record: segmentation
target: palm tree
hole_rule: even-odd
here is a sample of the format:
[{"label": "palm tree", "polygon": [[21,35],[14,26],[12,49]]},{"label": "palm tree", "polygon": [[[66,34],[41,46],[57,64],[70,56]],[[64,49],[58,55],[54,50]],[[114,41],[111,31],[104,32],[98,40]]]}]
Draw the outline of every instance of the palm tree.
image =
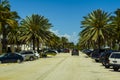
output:
[{"label": "palm tree", "polygon": [[114,33],[116,33],[112,36],[115,36],[113,37],[115,41],[116,39],[117,44],[119,44],[118,50],[120,50],[120,9],[118,9],[114,12],[115,14],[115,15],[111,17],[112,22],[111,25],[114,29]]},{"label": "palm tree", "polygon": [[21,36],[21,40],[28,42],[28,41],[33,43],[33,50],[35,50],[35,45],[38,41],[38,45],[40,41],[41,42],[42,42],[47,39],[46,38],[45,35],[46,37],[46,33],[49,29],[50,28],[52,27],[50,23],[48,22],[50,21],[43,16],[39,16],[38,14],[34,14],[30,17],[27,16],[25,20],[24,18],[21,23],[21,25],[24,29],[24,32],[22,38]]},{"label": "palm tree", "polygon": [[[99,50],[103,42],[105,44],[104,42],[106,41],[108,37],[107,37],[109,34],[109,27],[108,23],[110,22],[110,14],[108,14],[108,13],[103,11],[99,9],[96,10],[88,14],[87,16],[83,17],[84,19],[82,22],[81,20],[82,28],[84,28],[82,32],[80,34],[82,38],[83,36],[83,40],[82,40],[85,44],[86,42],[84,41],[86,41],[89,43],[96,43],[98,46],[98,48]],[[90,42],[88,42],[89,40]]]},{"label": "palm tree", "polygon": [[59,49],[61,44],[60,39],[60,37],[59,37],[53,33],[52,32],[46,43],[47,45],[48,43],[48,46],[52,49]]},{"label": "palm tree", "polygon": [[67,43],[69,42],[67,38],[65,37],[61,37],[62,48],[67,48]]},{"label": "palm tree", "polygon": [[8,33],[7,31],[8,27],[14,27],[14,23],[15,25],[17,23],[17,19],[19,19],[20,18],[17,13],[18,12],[11,11],[10,9],[10,5],[8,0],[2,0],[0,6],[0,32],[3,37],[2,41],[3,49],[4,50],[6,51],[7,44],[7,40],[6,37]]},{"label": "palm tree", "polygon": [[9,28],[8,31],[7,40],[9,41],[7,41],[9,45],[13,46],[14,48],[14,45],[17,45],[17,51],[19,48],[20,42],[19,38],[21,37],[20,28],[22,28],[17,26],[13,28]]}]

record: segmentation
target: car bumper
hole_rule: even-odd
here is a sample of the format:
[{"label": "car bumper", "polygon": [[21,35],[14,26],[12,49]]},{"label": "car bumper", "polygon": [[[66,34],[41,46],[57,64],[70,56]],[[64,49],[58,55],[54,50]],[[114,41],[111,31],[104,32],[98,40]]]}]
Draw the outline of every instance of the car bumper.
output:
[{"label": "car bumper", "polygon": [[111,66],[116,67],[120,67],[120,64],[108,64]]}]

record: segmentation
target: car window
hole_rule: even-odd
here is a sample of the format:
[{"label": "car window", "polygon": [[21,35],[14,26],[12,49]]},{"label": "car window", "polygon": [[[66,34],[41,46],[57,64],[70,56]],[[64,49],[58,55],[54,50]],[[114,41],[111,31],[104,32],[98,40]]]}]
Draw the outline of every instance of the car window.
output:
[{"label": "car window", "polygon": [[18,57],[20,55],[18,54],[14,54],[15,57]]},{"label": "car window", "polygon": [[6,54],[2,54],[1,56],[0,54],[0,57],[6,56]]},{"label": "car window", "polygon": [[11,53],[9,56],[15,57],[17,55],[15,53]]},{"label": "car window", "polygon": [[28,54],[32,54],[34,53],[30,51],[28,52],[26,53]]},{"label": "car window", "polygon": [[26,54],[26,52],[21,52],[21,54]]}]

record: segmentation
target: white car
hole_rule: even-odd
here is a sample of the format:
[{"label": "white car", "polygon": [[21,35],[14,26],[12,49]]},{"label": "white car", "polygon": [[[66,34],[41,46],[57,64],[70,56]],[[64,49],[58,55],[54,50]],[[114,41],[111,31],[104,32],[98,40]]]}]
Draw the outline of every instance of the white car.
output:
[{"label": "white car", "polygon": [[112,52],[110,56],[109,57],[109,62],[110,66],[113,66],[114,71],[118,71],[120,67],[120,52]]}]

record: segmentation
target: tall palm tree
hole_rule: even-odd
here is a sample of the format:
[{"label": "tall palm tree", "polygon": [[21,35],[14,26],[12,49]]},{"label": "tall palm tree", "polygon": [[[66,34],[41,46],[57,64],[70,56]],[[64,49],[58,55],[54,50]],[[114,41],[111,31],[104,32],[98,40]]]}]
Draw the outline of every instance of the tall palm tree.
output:
[{"label": "tall palm tree", "polygon": [[43,16],[41,16],[37,14],[33,14],[33,15],[29,17],[27,15],[26,19],[23,19],[21,23],[22,27],[24,28],[24,32],[22,37],[20,38],[24,41],[28,41],[31,42],[32,40],[33,46],[33,50],[35,50],[35,45],[37,41],[39,45],[39,42],[41,42],[45,40],[46,39],[45,35],[46,37],[46,33],[49,29],[50,28],[52,27],[51,24],[50,24],[48,19]]},{"label": "tall palm tree", "polygon": [[10,5],[8,0],[2,0],[0,6],[0,31],[2,36],[3,36],[2,42],[3,46],[3,49],[6,51],[7,42],[6,37],[8,33],[7,30],[8,27],[14,27],[14,23],[15,25],[17,23],[17,19],[19,19],[20,18],[17,13],[18,12],[12,11],[10,9]]},{"label": "tall palm tree", "polygon": [[110,22],[110,14],[99,9],[96,10],[88,14],[87,16],[83,17],[84,19],[82,22],[81,20],[82,28],[84,28],[82,32],[80,33],[81,35],[84,39],[83,41],[91,41],[95,42],[98,46],[98,48],[99,50],[102,44],[103,41],[104,43],[106,39],[107,41],[107,37],[109,34],[109,27],[108,23]]},{"label": "tall palm tree", "polygon": [[119,47],[118,50],[120,50],[120,9],[118,9],[114,12],[115,14],[115,15],[111,17],[112,22],[111,25],[114,29],[115,34],[113,36],[115,37],[113,37],[115,41],[116,39],[117,43],[118,45],[119,43]]}]

